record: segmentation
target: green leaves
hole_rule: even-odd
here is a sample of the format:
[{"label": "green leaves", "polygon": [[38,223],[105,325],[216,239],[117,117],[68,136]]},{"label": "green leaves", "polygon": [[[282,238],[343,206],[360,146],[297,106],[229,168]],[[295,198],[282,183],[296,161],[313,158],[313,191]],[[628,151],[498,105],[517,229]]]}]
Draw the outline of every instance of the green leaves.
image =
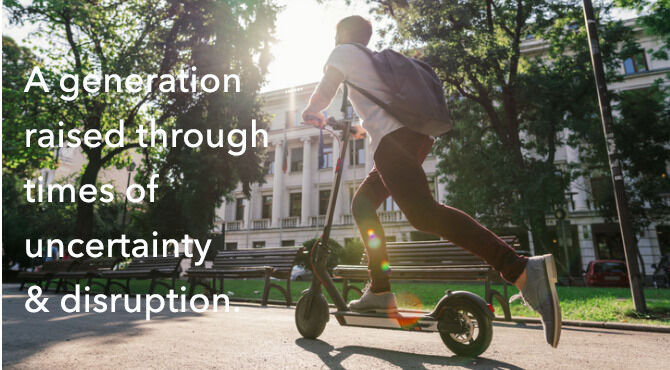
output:
[{"label": "green leaves", "polygon": [[[545,217],[556,207],[564,207],[566,189],[575,175],[584,174],[578,166],[602,168],[602,159],[590,148],[600,148],[603,141],[591,64],[580,1],[529,0],[523,1],[416,0],[406,7],[394,6],[392,17],[396,24],[395,46],[422,49],[422,58],[435,68],[447,91],[456,124],[453,133],[439,139],[435,151],[440,159],[439,170],[443,179],[447,181],[447,202],[475,215],[486,224],[493,227],[511,224],[526,226],[533,232],[536,246],[547,245]],[[612,19],[612,4],[606,3],[598,9],[602,53],[610,81],[621,81],[618,71],[625,56],[640,50],[630,27]],[[556,154],[567,143],[582,151],[581,164],[557,161]],[[638,99],[632,106],[656,112],[668,110]],[[653,134],[646,130],[635,131],[646,139],[638,138],[638,142],[648,142]],[[374,1],[379,13],[387,10],[387,2]],[[668,162],[659,151],[653,150],[660,166]],[[668,139],[658,138],[650,148],[660,148]],[[623,141],[637,136],[621,132]],[[662,121],[647,114],[641,117]]]}]

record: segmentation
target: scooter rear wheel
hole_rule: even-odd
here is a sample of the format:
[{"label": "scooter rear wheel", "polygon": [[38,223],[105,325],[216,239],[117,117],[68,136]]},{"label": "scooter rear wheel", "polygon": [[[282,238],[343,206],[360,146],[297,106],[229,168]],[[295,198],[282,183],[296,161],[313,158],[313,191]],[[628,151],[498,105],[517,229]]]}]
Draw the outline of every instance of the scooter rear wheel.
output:
[{"label": "scooter rear wheel", "polygon": [[490,344],[492,339],[492,321],[489,315],[477,304],[464,299],[459,299],[451,302],[444,309],[439,317],[441,327],[445,328],[445,330],[440,330],[440,335],[443,342],[451,351],[460,356],[475,357],[486,351]]},{"label": "scooter rear wheel", "polygon": [[326,299],[323,294],[317,294],[310,292],[308,292],[302,296],[297,303],[295,311],[295,320],[297,329],[303,337],[310,339],[315,339],[322,334],[329,319],[329,308]]}]

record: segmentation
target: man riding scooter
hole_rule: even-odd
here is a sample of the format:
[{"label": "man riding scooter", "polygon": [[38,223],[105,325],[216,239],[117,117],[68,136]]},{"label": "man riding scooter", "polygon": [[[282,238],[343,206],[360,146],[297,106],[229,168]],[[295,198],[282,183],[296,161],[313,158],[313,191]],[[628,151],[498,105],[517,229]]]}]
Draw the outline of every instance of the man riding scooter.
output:
[{"label": "man riding scooter", "polygon": [[[529,258],[519,255],[501,239],[462,211],[437,202],[432,197],[422,164],[433,143],[432,137],[399,120],[377,103],[381,101],[393,101],[393,92],[380,76],[369,51],[364,49],[372,36],[372,27],[369,21],[359,16],[343,18],[337,25],[336,46],[326,62],[324,76],[316,88],[302,117],[305,122],[316,127],[323,127],[326,121],[322,111],[329,106],[342,82],[352,85],[349,96],[351,104],[362,121],[362,128],[356,126],[359,138],[366,131],[375,165],[357,190],[352,201],[352,212],[366,248],[370,281],[361,298],[350,302],[349,309],[359,312],[397,312],[397,306],[388,275],[388,260],[384,230],[376,213],[377,208],[391,195],[412,226],[419,230],[434,234],[451,241],[479,256],[501,273],[504,279],[514,284],[521,292],[511,299],[520,298],[540,314],[547,342],[554,347],[558,345],[561,329],[561,313],[555,287],[556,271],[553,255],[536,256]],[[436,130],[432,135],[439,135],[445,131]]]}]

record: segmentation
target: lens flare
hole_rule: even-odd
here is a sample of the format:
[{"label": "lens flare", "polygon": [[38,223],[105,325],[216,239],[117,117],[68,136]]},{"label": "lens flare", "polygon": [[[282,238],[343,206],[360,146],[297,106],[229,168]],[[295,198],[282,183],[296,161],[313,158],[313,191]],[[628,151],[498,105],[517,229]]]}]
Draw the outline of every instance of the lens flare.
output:
[{"label": "lens flare", "polygon": [[374,236],[374,232],[373,229],[369,229],[367,232],[368,236],[370,237]]},{"label": "lens flare", "polygon": [[408,330],[421,330],[418,326],[419,321],[423,313],[418,313],[424,309],[424,306],[419,298],[415,295],[409,292],[396,292],[397,305],[408,311],[401,315],[397,318],[398,322],[403,329]]},{"label": "lens flare", "polygon": [[386,272],[389,272],[390,270],[390,266],[388,262],[388,261],[383,260],[381,264],[381,269]]},{"label": "lens flare", "polygon": [[381,244],[381,240],[379,239],[373,239],[371,238],[369,242],[369,247],[374,249],[379,247]]}]

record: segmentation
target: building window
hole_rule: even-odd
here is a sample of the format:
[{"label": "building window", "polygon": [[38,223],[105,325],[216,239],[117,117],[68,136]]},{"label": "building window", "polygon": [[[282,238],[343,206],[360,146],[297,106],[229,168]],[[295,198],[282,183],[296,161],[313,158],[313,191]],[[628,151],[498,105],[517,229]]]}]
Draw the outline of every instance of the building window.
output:
[{"label": "building window", "polygon": [[265,241],[256,241],[252,242],[252,248],[264,248],[265,246]]},{"label": "building window", "polygon": [[434,199],[439,200],[439,197],[437,193],[436,180],[436,178],[434,177],[428,177],[427,182],[428,180],[429,189]]},{"label": "building window", "polygon": [[593,200],[593,204],[594,208],[598,209],[604,206],[608,201],[612,193],[611,186],[611,178],[604,176],[597,177],[590,178],[591,196]]},{"label": "building window", "polygon": [[281,246],[284,247],[288,247],[295,246],[295,240],[282,240],[281,242]]},{"label": "building window", "polygon": [[267,156],[265,162],[265,167],[267,168],[267,172],[270,176],[274,174],[274,163],[275,152],[273,151],[269,151],[268,153],[267,151]]},{"label": "building window", "polygon": [[293,148],[295,149],[291,149],[291,158],[290,165],[291,163],[290,170],[292,172],[297,172],[302,171],[303,167],[303,148]]},{"label": "building window", "polygon": [[349,164],[353,166],[354,165],[361,165],[365,163],[365,152],[364,139],[358,139],[356,140],[352,140],[351,142],[349,154]]},{"label": "building window", "polygon": [[285,112],[285,128],[289,128],[297,126],[296,125],[296,110],[290,110]]},{"label": "building window", "polygon": [[330,195],[330,190],[320,190],[319,193],[319,215],[325,215],[327,212]]},{"label": "building window", "polygon": [[323,153],[319,158],[319,169],[333,168],[333,148],[332,144],[327,144],[329,145],[324,145],[323,149]]},{"label": "building window", "polygon": [[644,51],[642,51],[624,60],[624,66],[625,74],[633,74],[648,71],[648,68]]},{"label": "building window", "polygon": [[299,217],[301,216],[301,212],[302,194],[300,193],[293,193],[289,194],[289,203],[290,201],[289,208],[289,216],[292,217]]},{"label": "building window", "polygon": [[227,242],[229,243],[225,243],[225,250],[229,251],[236,250],[237,250],[237,243],[235,242]]},{"label": "building window", "polygon": [[386,198],[382,205],[382,210],[385,211],[395,211],[399,210],[398,206],[397,205],[393,200],[392,197],[387,197],[389,198]]},{"label": "building window", "polygon": [[262,198],[262,218],[267,219],[271,218],[272,210],[272,195],[263,195]]},{"label": "building window", "polygon": [[670,254],[670,225],[656,225],[657,236],[659,244],[661,256],[667,255],[665,254]]},{"label": "building window", "polygon": [[243,198],[237,198],[236,201],[236,205],[235,220],[239,221],[244,220],[245,203],[245,199]]}]

